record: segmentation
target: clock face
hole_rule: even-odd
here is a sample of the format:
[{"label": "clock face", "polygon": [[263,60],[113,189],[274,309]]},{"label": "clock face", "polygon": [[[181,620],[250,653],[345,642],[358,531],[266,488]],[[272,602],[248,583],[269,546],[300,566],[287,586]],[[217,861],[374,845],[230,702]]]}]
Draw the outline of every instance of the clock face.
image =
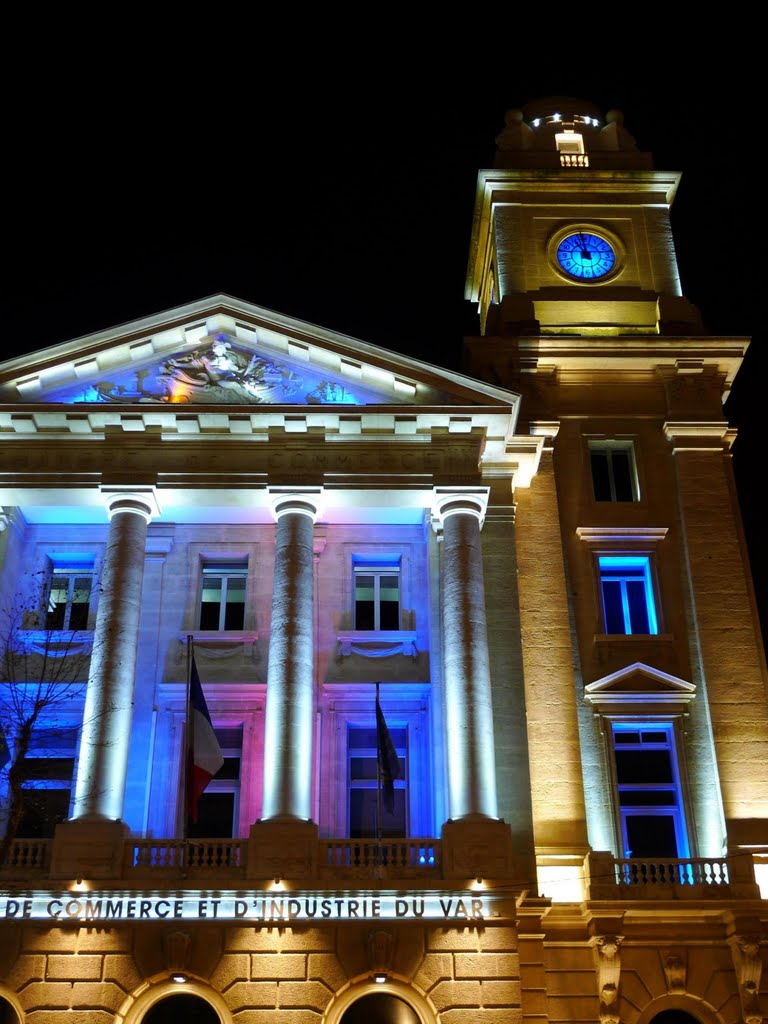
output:
[{"label": "clock face", "polygon": [[559,244],[556,251],[557,260],[561,268],[570,276],[579,280],[597,280],[606,276],[613,270],[616,262],[616,254],[611,244],[599,235],[584,231],[577,231],[567,235]]}]

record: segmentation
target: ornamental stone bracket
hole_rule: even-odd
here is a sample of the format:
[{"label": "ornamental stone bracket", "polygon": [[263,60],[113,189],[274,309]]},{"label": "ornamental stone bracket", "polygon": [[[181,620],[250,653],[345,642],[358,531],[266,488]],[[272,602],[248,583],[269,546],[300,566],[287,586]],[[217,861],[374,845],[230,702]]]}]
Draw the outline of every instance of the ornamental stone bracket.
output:
[{"label": "ornamental stone bracket", "polygon": [[393,957],[395,945],[394,933],[390,930],[379,929],[366,934],[366,950],[369,968],[372,974],[389,974],[392,969]]},{"label": "ornamental stone bracket", "polygon": [[382,658],[397,655],[409,656],[415,660],[418,656],[415,631],[351,631],[337,635],[337,640],[339,652],[338,661],[353,654],[368,658]]},{"label": "ornamental stone bracket", "polygon": [[683,955],[679,952],[670,952],[666,957],[664,961],[664,969],[667,985],[668,992],[671,994],[678,994],[686,992],[687,976],[687,965]]},{"label": "ornamental stone bracket", "polygon": [[761,1024],[765,1019],[760,1010],[759,999],[759,991],[762,968],[762,961],[760,953],[760,937],[756,935],[736,935],[731,942],[733,959],[738,981],[742,1012],[743,1024]]},{"label": "ornamental stone bracket", "polygon": [[598,978],[598,990],[600,1002],[600,1008],[599,1012],[601,1024],[619,1024],[620,1019],[618,1007],[621,964],[620,947],[624,936],[614,935],[600,935],[595,938],[594,947]]}]

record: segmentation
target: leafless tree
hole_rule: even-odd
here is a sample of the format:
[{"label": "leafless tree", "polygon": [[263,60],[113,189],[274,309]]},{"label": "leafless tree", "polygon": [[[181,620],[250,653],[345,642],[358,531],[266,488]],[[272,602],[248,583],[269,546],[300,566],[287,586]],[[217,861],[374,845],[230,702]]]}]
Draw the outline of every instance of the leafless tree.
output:
[{"label": "leafless tree", "polygon": [[92,633],[88,630],[51,628],[45,610],[49,595],[46,574],[36,572],[21,579],[19,591],[6,607],[0,607],[0,724],[8,750],[8,760],[0,774],[0,792],[5,789],[3,776],[7,777],[7,796],[4,811],[4,832],[0,841],[0,866],[5,861],[27,811],[34,806],[36,777],[42,751],[34,750],[38,757],[32,757],[35,734],[44,728],[50,744],[52,757],[56,755],[57,735],[61,741],[74,725],[72,711],[82,712],[92,645]]}]

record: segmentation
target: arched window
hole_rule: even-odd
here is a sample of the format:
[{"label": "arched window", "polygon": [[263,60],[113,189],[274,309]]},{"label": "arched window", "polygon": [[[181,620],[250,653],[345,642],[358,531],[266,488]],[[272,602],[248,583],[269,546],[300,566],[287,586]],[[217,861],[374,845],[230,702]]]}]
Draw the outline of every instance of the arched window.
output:
[{"label": "arched window", "polygon": [[412,1008],[403,1000],[396,996],[385,993],[369,993],[353,1003],[343,1014],[340,1024],[420,1024],[420,1019]]},{"label": "arched window", "polygon": [[222,1024],[219,1015],[210,1003],[195,994],[174,994],[162,999],[155,1003],[142,1019],[142,1024],[204,1024]]}]

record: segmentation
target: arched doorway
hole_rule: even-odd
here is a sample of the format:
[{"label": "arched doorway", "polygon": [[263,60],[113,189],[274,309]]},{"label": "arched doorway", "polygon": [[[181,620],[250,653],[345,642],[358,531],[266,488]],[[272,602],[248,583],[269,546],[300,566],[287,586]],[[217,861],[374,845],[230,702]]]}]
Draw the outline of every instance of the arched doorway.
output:
[{"label": "arched doorway", "polygon": [[660,1012],[652,1018],[651,1024],[702,1024],[697,1018],[686,1012],[678,1009],[669,1009]]},{"label": "arched doorway", "polygon": [[0,995],[0,1024],[19,1024],[20,1019],[13,1005],[7,1000]]},{"label": "arched doorway", "polygon": [[142,1024],[200,1024],[221,1024],[221,1018],[212,1005],[197,995],[186,993],[180,993],[167,996],[154,1003],[142,1019]]},{"label": "arched doorway", "polygon": [[370,993],[363,996],[348,1007],[341,1018],[340,1024],[420,1024],[420,1019],[414,1010],[402,999],[394,995],[386,993]]}]

